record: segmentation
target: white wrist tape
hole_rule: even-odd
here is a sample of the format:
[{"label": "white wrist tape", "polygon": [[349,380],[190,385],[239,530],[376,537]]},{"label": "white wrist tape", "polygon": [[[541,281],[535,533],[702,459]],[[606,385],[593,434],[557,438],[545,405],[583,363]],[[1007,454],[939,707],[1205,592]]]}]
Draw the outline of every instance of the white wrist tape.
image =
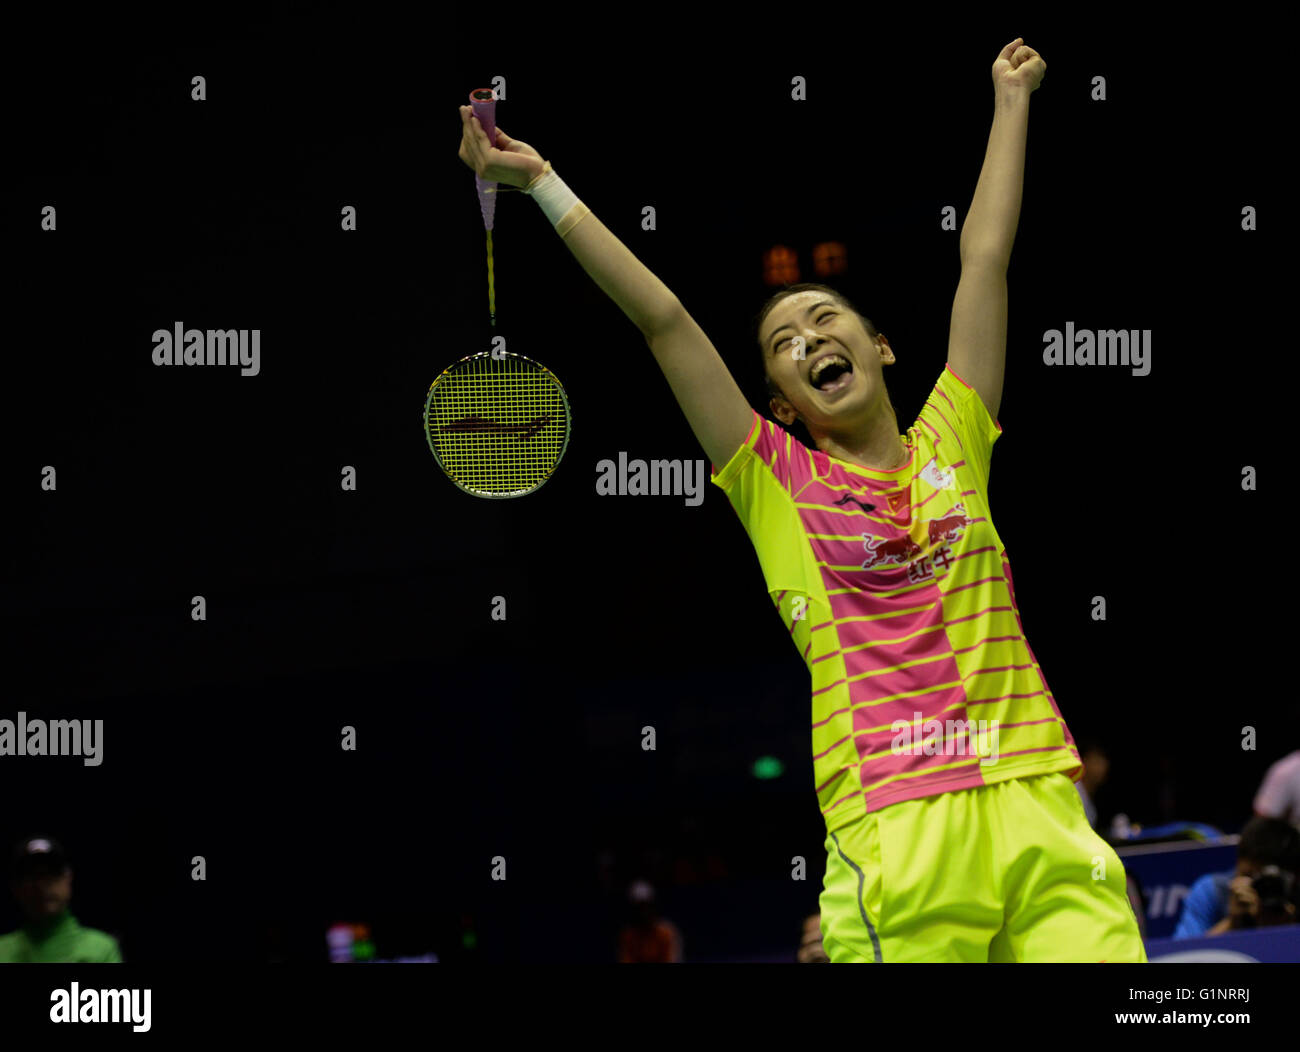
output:
[{"label": "white wrist tape", "polygon": [[543,172],[524,188],[524,192],[534,197],[547,217],[562,236],[590,211],[553,170],[549,162],[545,162]]}]

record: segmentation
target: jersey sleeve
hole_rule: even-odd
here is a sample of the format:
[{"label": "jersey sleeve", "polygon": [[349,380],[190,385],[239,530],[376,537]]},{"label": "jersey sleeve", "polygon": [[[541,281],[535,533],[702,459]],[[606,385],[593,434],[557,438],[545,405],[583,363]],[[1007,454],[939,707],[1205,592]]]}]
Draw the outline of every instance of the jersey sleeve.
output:
[{"label": "jersey sleeve", "polygon": [[811,452],[787,431],[761,416],[757,411],[751,410],[753,418],[750,431],[744,443],[721,469],[714,467],[712,481],[730,495],[733,488],[739,481],[743,486],[746,475],[761,474],[773,480],[788,494],[795,492],[812,476]]},{"label": "jersey sleeve", "polygon": [[[978,479],[982,492],[987,496],[992,447],[1002,433],[1001,425],[991,418],[978,392],[946,365],[918,418],[918,425],[928,430],[947,463],[964,460]],[[955,449],[943,449],[946,443],[953,443]]]},{"label": "jersey sleeve", "polygon": [[[809,624],[800,604],[804,601],[826,605],[820,570],[806,537],[797,506],[798,496],[816,475],[811,451],[794,437],[755,411],[749,436],[728,462],[713,474],[711,481],[723,490],[748,535],[759,560],[769,594],[801,651],[807,647]],[[828,616],[829,607],[821,610],[821,620]]]}]

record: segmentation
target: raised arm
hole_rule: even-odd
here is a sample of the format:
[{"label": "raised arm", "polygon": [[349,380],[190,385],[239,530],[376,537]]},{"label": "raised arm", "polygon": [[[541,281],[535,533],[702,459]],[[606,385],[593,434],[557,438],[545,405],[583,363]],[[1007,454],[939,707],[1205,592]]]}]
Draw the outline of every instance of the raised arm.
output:
[{"label": "raised arm", "polygon": [[996,421],[1001,403],[1006,357],[1008,299],[1007,270],[1020,214],[1030,94],[1041,84],[1047,63],[1019,37],[1004,48],[993,65],[995,117],[973,202],[962,228],[959,243],[962,269],[951,317],[948,362],[952,370],[979,394],[991,419]]},{"label": "raised arm", "polygon": [[[753,421],[753,411],[714,346],[676,296],[576,197],[573,204],[552,218],[555,229],[584,270],[638,328],[659,365],[703,450],[717,468],[727,463],[745,441]],[[549,193],[549,202],[568,199],[557,194],[569,192],[534,149],[496,129],[499,148],[489,146],[485,134],[467,106],[461,108],[464,131],[459,156],[483,178]],[[551,184],[542,188],[543,178]]]}]

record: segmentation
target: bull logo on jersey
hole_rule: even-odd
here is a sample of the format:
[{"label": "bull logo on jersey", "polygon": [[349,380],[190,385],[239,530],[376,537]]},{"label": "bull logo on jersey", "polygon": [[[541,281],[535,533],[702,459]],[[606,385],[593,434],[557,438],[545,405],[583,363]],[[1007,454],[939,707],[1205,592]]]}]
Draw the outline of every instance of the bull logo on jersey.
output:
[{"label": "bull logo on jersey", "polygon": [[864,549],[870,554],[860,567],[865,570],[884,565],[901,565],[907,562],[922,550],[908,535],[890,539],[863,533]]},{"label": "bull logo on jersey", "polygon": [[966,514],[964,503],[958,503],[952,507],[947,515],[930,521],[929,526],[929,541],[932,546],[942,541],[951,541],[959,539],[964,531],[965,527],[973,522]]},{"label": "bull logo on jersey", "polygon": [[[921,547],[906,534],[896,538],[886,538],[863,533],[863,547],[870,554],[860,567],[865,570],[888,565],[900,566],[908,563],[921,553]],[[965,528],[974,521],[968,517],[964,503],[957,503],[946,514],[928,523],[928,539],[931,547],[941,546],[950,558],[951,554],[945,543],[957,540],[963,535]],[[927,565],[925,576],[929,576],[931,572]]]}]

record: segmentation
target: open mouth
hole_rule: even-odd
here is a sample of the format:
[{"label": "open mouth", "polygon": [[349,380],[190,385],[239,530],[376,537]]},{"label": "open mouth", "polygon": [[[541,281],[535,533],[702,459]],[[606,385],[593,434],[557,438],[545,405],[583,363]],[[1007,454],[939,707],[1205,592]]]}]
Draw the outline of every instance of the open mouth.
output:
[{"label": "open mouth", "polygon": [[851,380],[853,372],[852,364],[844,357],[836,353],[832,353],[816,361],[810,370],[808,379],[811,385],[823,393],[827,393],[839,390],[846,386]]}]

